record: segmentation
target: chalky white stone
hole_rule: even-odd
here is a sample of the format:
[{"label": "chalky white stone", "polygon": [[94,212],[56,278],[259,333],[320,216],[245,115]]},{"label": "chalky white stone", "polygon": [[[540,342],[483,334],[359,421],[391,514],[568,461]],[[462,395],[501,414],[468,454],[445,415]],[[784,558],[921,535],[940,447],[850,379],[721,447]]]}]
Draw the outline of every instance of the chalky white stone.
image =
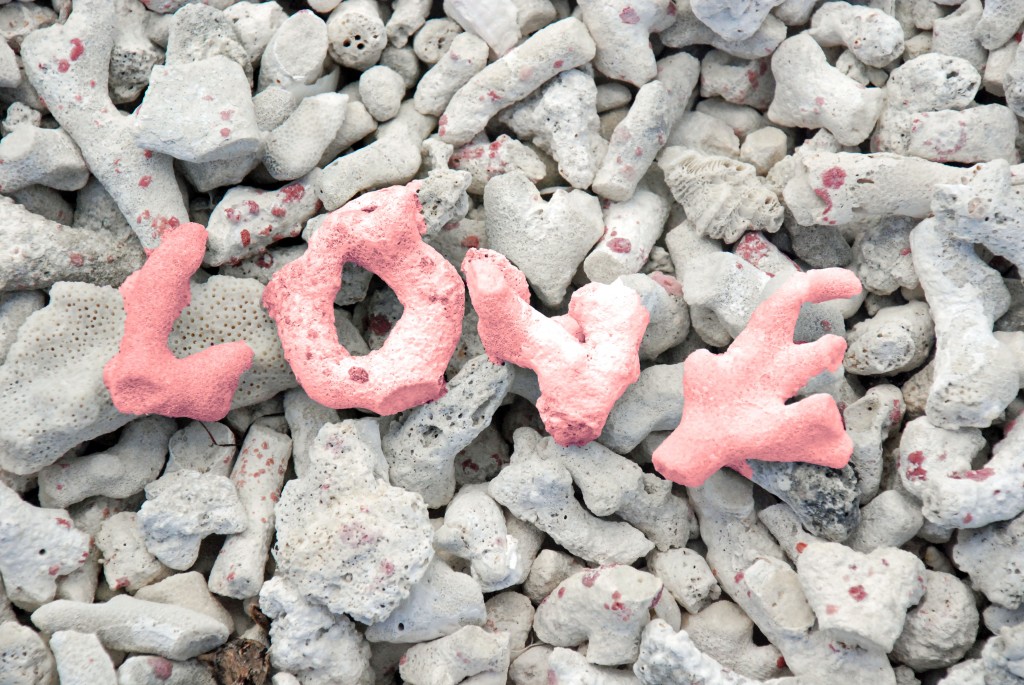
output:
[{"label": "chalky white stone", "polygon": [[108,587],[114,590],[124,589],[133,592],[170,575],[172,571],[162,563],[147,549],[145,539],[139,527],[136,512],[125,511],[116,513],[103,522],[95,538],[96,547],[102,556],[104,576]]},{"label": "chalky white stone", "polygon": [[821,627],[867,647],[878,647],[889,652],[902,629],[907,609],[920,601],[925,591],[924,567],[921,561],[909,553],[895,548],[879,548],[868,554],[861,554],[836,543],[816,542],[807,546],[796,561],[801,584]]},{"label": "chalky white stone", "polygon": [[75,528],[67,511],[62,509],[47,509],[33,506],[4,484],[0,482],[0,569],[7,595],[12,601],[34,607],[54,599],[58,577],[67,575],[82,565],[88,557],[91,545],[90,536]]},{"label": "chalky white stone", "polygon": [[50,643],[62,685],[115,685],[117,681],[113,663],[95,634],[72,631],[58,631],[51,636]]},{"label": "chalky white stone", "polygon": [[353,621],[346,616],[333,614],[321,605],[307,602],[295,587],[279,577],[274,577],[265,583],[260,593],[260,608],[271,618],[269,658],[275,667],[299,675],[304,682],[325,683],[337,678],[345,682],[359,682],[370,674],[370,647],[357,630]]},{"label": "chalky white stone", "polygon": [[386,619],[408,595],[414,584],[422,578],[434,554],[430,543],[433,535],[422,496],[389,485],[379,465],[384,463],[378,435],[359,434],[348,422],[324,425],[309,451],[310,468],[305,476],[286,482],[276,509],[277,540],[273,550],[278,576],[292,584],[307,603],[350,615],[360,622],[372,624]]},{"label": "chalky white stone", "polygon": [[[201,61],[171,66],[156,66],[135,123],[136,139],[140,147],[163,153],[180,160],[200,163],[241,157],[260,148],[262,143],[245,74],[237,63],[223,56],[215,56]],[[184,97],[191,103],[189,117],[181,117],[180,104]]]},{"label": "chalky white stone", "polygon": [[198,557],[200,544],[204,538],[212,534],[238,533],[246,529],[247,524],[245,511],[233,482],[222,476],[183,470],[166,475],[146,486],[146,501],[139,511],[138,522],[148,550],[162,562],[173,569],[184,570],[192,566]]},{"label": "chalky white stone", "polygon": [[504,679],[509,665],[509,634],[504,632],[491,633],[476,626],[467,626],[452,634],[431,642],[421,643],[410,648],[403,657],[399,671],[405,681],[411,684],[441,682],[461,682],[470,676],[477,682],[497,682]]},{"label": "chalky white stone", "polygon": [[168,441],[176,427],[174,421],[166,417],[152,416],[136,420],[125,428],[118,443],[107,451],[62,460],[42,470],[38,477],[40,503],[50,507],[65,507],[96,495],[122,499],[141,492],[146,485],[157,478],[164,466],[168,448]]},{"label": "chalky white stone", "polygon": [[[674,601],[666,597],[663,605],[663,583],[654,576],[629,567],[619,565],[581,571],[563,581],[538,607],[534,621],[534,631],[543,642],[556,646],[571,647],[587,642],[587,662],[600,665],[619,665],[633,662],[639,651],[640,633],[649,621],[651,611],[660,613]],[[678,620],[678,606],[675,610]]]},{"label": "chalky white stone", "polygon": [[125,595],[118,595],[106,602],[93,604],[59,600],[49,603],[32,613],[32,622],[41,630],[52,633],[63,630],[95,633],[106,649],[156,655],[175,660],[188,659],[216,648],[227,640],[229,631],[222,623],[202,613],[172,605],[141,600]]},{"label": "chalky white stone", "polygon": [[34,685],[38,683],[49,683],[55,681],[55,666],[53,656],[40,635],[29,627],[25,626],[14,620],[6,620],[0,624],[0,675],[7,682],[17,685]]},{"label": "chalky white stone", "polygon": [[275,517],[274,512],[283,484],[291,452],[291,439],[287,436],[259,425],[253,425],[247,434],[231,474],[231,478],[245,513],[246,524],[244,530],[228,536],[209,574],[212,590],[218,594],[241,599],[256,596],[264,580],[264,571],[269,555],[274,529]]}]

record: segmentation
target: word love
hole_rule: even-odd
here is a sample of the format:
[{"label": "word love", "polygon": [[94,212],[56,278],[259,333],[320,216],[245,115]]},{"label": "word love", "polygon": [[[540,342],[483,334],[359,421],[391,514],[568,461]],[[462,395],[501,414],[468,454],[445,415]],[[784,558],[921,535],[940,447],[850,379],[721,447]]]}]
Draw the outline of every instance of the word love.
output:
[{"label": "word love", "polygon": [[[548,431],[560,445],[582,445],[598,438],[613,404],[640,375],[639,347],[650,318],[637,293],[622,284],[587,284],[572,295],[566,316],[546,317],[531,307],[528,284],[523,274],[498,252],[471,248],[461,265],[467,281],[422,238],[427,229],[415,182],[362,195],[326,217],[303,255],[277,272],[264,290],[263,305],[276,324],[286,360],[310,398],[333,409],[357,408],[390,415],[436,399],[445,393],[444,371],[461,335],[466,285],[479,318],[478,333],[492,363],[509,362],[536,372],[541,393],[536,406]],[[698,484],[723,465],[744,471],[745,458],[787,459],[780,446],[796,444],[794,430],[810,435],[830,466],[845,463],[851,451],[834,400],[822,394],[784,406],[808,376],[841,363],[846,341],[830,334],[814,344],[793,346],[792,334],[801,303],[854,295],[860,286],[855,276],[839,268],[795,275],[758,309],[749,325],[724,356],[698,351],[686,361],[682,424],[655,454],[656,467],[678,483]],[[166,346],[173,324],[190,299],[189,278],[201,264],[208,234],[199,224],[187,224],[170,233],[120,289],[127,313],[121,349],[104,367],[104,381],[119,411],[136,414],[158,414],[212,421],[225,417],[241,376],[252,363],[253,352],[245,342],[219,344],[180,360]],[[405,311],[380,349],[355,358],[339,343],[334,324],[333,302],[347,261],[378,274],[400,299]],[[736,404],[743,405],[744,421],[736,422]],[[750,426],[761,426],[762,440],[752,436]],[[758,365],[770,366],[772,374],[759,373]],[[799,457],[809,457],[811,450],[795,450]]]}]

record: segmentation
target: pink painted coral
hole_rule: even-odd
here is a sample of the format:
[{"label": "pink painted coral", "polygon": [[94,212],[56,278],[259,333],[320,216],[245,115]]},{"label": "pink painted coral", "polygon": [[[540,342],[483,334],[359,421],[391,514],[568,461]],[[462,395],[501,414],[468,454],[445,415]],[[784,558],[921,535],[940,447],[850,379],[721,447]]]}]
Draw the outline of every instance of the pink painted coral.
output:
[{"label": "pink painted coral", "polygon": [[201,264],[206,244],[207,232],[200,224],[188,223],[165,235],[159,246],[152,251],[143,267],[127,278],[120,288],[126,314],[124,335],[118,353],[104,367],[103,378],[117,410],[130,414],[157,414],[208,421],[217,421],[227,414],[241,375],[251,366],[254,354],[252,348],[242,341],[219,344],[182,359],[176,358],[168,347],[167,342],[175,321],[191,300],[189,280]]},{"label": "pink painted coral", "polygon": [[[420,239],[427,229],[417,194],[418,181],[365,194],[328,215],[309,242],[308,251],[276,273],[265,289],[262,303],[276,323],[286,358],[303,388],[313,400],[331,408],[363,408],[382,414],[392,414],[440,397],[445,392],[444,372],[459,340],[464,309],[465,288],[456,270],[436,251]],[[351,261],[379,275],[394,291],[405,310],[381,348],[361,357],[354,357],[339,343],[335,327],[333,300],[340,287],[342,266]]]},{"label": "pink painted coral", "polygon": [[640,371],[638,352],[641,339],[649,321],[649,314],[634,291],[623,285],[588,284],[574,293],[570,301],[569,315],[547,318],[530,306],[528,286],[524,275],[501,254],[490,250],[470,249],[462,265],[475,309],[479,316],[479,335],[492,362],[508,361],[537,372],[541,394],[536,406],[548,431],[561,445],[580,445],[596,439],[600,434],[611,408],[627,387],[638,379]]},{"label": "pink painted coral", "polygon": [[785,404],[810,378],[827,369],[835,370],[842,364],[847,342],[841,337],[829,334],[807,344],[793,343],[793,331],[803,303],[851,297],[862,289],[856,275],[844,269],[832,268],[794,274],[755,310],[746,328],[737,336],[725,354],[716,355],[706,350],[697,350],[684,361],[683,391],[684,405],[681,423],[653,454],[655,468],[668,479],[687,486],[699,486],[712,474],[726,465],[749,477],[752,473],[746,459],[773,461],[801,461],[837,468],[846,465],[852,452],[852,442],[846,433],[835,401],[826,394],[815,394],[792,404]]}]

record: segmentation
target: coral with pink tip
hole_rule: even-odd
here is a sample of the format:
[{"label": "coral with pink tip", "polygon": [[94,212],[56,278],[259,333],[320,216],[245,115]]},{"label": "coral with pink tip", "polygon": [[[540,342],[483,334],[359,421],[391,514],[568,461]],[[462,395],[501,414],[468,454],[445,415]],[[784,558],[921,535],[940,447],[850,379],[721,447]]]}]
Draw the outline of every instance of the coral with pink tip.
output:
[{"label": "coral with pink tip", "polygon": [[[328,215],[309,241],[308,251],[273,275],[264,292],[263,303],[269,315],[275,320],[286,358],[303,388],[313,400],[331,408],[363,408],[382,414],[393,414],[441,397],[445,391],[444,372],[459,340],[464,309],[465,288],[456,270],[421,238],[427,228],[417,194],[418,180],[404,186],[394,186],[363,195]],[[354,358],[337,340],[333,303],[341,284],[342,267],[350,261],[377,274],[392,288],[405,310],[381,348],[363,356]]]},{"label": "coral with pink tip", "polygon": [[612,407],[628,386],[639,378],[639,346],[649,320],[649,314],[635,291],[619,283],[608,285],[591,283],[576,291],[570,301],[568,315],[548,318],[531,307],[526,277],[499,252],[471,248],[462,263],[474,308],[479,317],[478,333],[492,362],[508,361],[537,372],[541,394],[536,406],[548,432],[561,446],[581,445],[598,438]]},{"label": "coral with pink tip", "polygon": [[168,347],[167,341],[176,320],[191,300],[189,279],[201,265],[208,233],[200,224],[188,223],[165,235],[159,246],[153,250],[142,267],[127,278],[120,288],[126,316],[124,332],[119,351],[104,367],[103,378],[116,408],[124,414],[156,414],[207,421],[221,420],[228,412],[241,375],[252,365],[254,352],[246,343],[239,341],[215,345],[183,359],[176,358]]},{"label": "coral with pink tip", "polygon": [[654,467],[666,478],[686,486],[698,486],[725,465],[748,477],[752,475],[747,459],[771,461],[802,461],[835,468],[845,467],[852,452],[852,441],[847,435],[836,403],[829,395],[815,394],[792,404],[785,404],[810,378],[827,369],[836,370],[842,363],[847,346],[844,338],[831,334],[805,344],[793,343],[793,332],[803,303],[851,297],[862,290],[858,277],[846,269],[832,268],[793,274],[776,292],[758,306],[747,325],[724,354],[716,355],[706,350],[697,350],[684,361],[683,391],[684,403],[681,423],[653,454]]}]

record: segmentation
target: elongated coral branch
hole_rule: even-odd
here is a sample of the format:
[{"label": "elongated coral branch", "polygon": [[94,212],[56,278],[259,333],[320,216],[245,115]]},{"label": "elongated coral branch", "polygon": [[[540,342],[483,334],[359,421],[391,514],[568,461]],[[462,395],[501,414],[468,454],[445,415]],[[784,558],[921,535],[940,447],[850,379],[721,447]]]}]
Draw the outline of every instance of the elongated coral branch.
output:
[{"label": "elongated coral branch", "polygon": [[837,468],[846,465],[852,452],[852,440],[846,435],[838,408],[830,395],[816,394],[789,405],[785,404],[809,379],[825,369],[835,370],[842,362],[846,347],[845,339],[829,334],[807,344],[793,343],[793,331],[803,303],[850,297],[861,291],[859,280],[851,271],[833,268],[793,274],[772,296],[758,306],[747,325],[722,356],[703,350],[696,351],[685,360],[683,383],[684,405],[681,423],[653,454],[655,467],[663,476],[683,485],[698,486],[721,467],[728,466],[750,478],[752,472],[746,460],[801,461]]},{"label": "elongated coral branch", "polygon": [[134,118],[115,108],[108,91],[111,54],[116,33],[117,7],[107,0],[79,0],[65,23],[53,25],[27,36],[21,49],[26,75],[55,118],[80,148],[88,167],[112,197],[147,251],[156,247],[165,235],[187,220],[188,214],[176,183],[172,157],[138,147],[135,141]]},{"label": "elongated coral branch", "polygon": [[570,300],[568,316],[546,318],[530,306],[528,286],[524,275],[499,253],[490,250],[470,249],[462,265],[475,309],[479,316],[479,335],[492,362],[508,361],[534,370],[538,376],[541,394],[536,406],[548,431],[560,445],[581,445],[596,439],[600,434],[611,407],[629,385],[639,378],[639,345],[650,317],[636,292],[621,284],[589,284],[576,291]]},{"label": "elongated coral branch", "polygon": [[163,241],[150,255],[143,267],[127,278],[120,288],[126,314],[124,335],[118,353],[104,367],[103,378],[117,409],[123,413],[138,414],[152,413],[175,417],[186,417],[204,421],[217,421],[227,414],[241,375],[251,366],[254,354],[249,345],[241,341],[215,345],[183,359],[176,358],[168,347],[167,341],[176,320],[191,299],[189,280],[201,263],[206,245],[206,231],[200,224],[188,223],[165,235]]}]

